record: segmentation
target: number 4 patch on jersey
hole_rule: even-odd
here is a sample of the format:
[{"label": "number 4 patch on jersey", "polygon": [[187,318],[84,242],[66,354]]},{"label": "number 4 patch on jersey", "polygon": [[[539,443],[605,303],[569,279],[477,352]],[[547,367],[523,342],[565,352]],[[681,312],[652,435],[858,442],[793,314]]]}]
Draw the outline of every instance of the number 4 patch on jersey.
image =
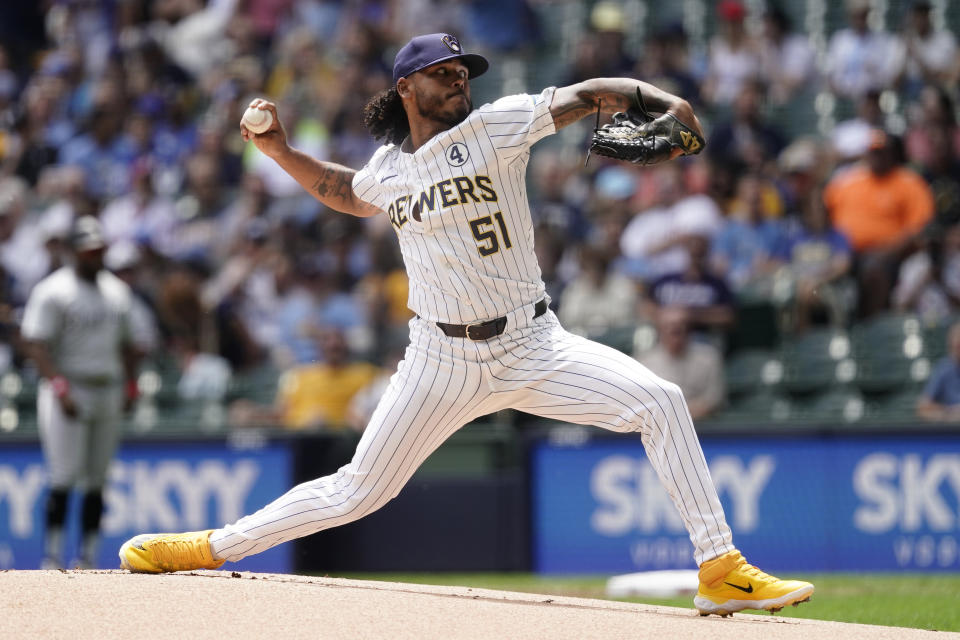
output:
[{"label": "number 4 patch on jersey", "polygon": [[457,142],[448,147],[445,154],[447,160],[449,164],[455,167],[459,167],[465,164],[469,158],[469,151],[465,143]]}]

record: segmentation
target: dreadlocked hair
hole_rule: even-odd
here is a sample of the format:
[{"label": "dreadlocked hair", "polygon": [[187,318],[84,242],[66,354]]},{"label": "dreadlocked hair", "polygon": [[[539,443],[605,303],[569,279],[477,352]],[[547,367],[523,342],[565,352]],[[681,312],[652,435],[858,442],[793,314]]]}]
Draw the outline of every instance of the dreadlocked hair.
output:
[{"label": "dreadlocked hair", "polygon": [[373,96],[363,108],[363,116],[364,124],[375,139],[399,145],[410,133],[409,123],[400,96],[394,86]]}]

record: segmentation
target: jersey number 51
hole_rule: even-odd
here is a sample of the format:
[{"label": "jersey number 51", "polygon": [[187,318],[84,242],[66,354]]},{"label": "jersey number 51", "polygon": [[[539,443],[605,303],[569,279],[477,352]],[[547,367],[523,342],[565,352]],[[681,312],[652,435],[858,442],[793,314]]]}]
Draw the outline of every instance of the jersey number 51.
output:
[{"label": "jersey number 51", "polygon": [[500,251],[501,243],[494,226],[494,219],[499,230],[503,245],[507,250],[513,246],[501,212],[497,211],[491,216],[487,215],[470,221],[470,225],[473,235],[477,242],[477,248],[480,255],[486,257]]}]

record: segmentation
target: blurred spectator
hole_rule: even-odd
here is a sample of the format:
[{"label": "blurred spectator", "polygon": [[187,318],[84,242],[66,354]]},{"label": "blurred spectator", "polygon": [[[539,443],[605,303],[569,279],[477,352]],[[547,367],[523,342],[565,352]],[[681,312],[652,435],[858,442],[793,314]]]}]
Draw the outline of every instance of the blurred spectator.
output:
[{"label": "blurred spectator", "polygon": [[899,311],[917,313],[927,324],[937,324],[945,320],[960,307],[960,224],[944,229],[933,225],[920,237],[921,247],[901,264],[897,282],[892,294],[892,305]]},{"label": "blurred spectator", "polygon": [[831,88],[842,97],[857,100],[869,90],[880,90],[891,86],[897,73],[894,41],[889,34],[871,29],[868,25],[868,17],[871,9],[870,0],[845,0],[849,26],[834,33],[830,41],[827,54],[828,66],[828,76]]},{"label": "blurred spectator", "polygon": [[850,245],[846,238],[831,226],[820,189],[812,189],[803,199],[798,223],[790,226],[775,250],[772,258],[784,266],[774,277],[785,278],[789,289],[788,328],[795,332],[802,332],[823,314],[834,327],[844,327],[853,303],[853,284],[849,277],[853,257]]},{"label": "blurred spectator", "polygon": [[580,249],[580,273],[565,289],[559,303],[558,318],[564,326],[582,333],[600,333],[612,328],[627,326],[636,322],[637,289],[634,283],[627,277],[610,271],[610,255],[599,247],[585,246]]},{"label": "blurred spectator", "polygon": [[566,247],[564,240],[555,228],[541,224],[535,227],[535,251],[537,260],[545,286],[545,290],[550,300],[550,308],[556,312],[567,283],[561,272]]},{"label": "blurred spectator", "polygon": [[396,343],[387,347],[380,369],[380,373],[367,385],[359,390],[351,399],[347,408],[346,417],[348,426],[355,431],[363,432],[373,415],[381,399],[386,392],[393,375],[397,370],[405,354],[406,339],[401,343]]},{"label": "blurred spectator", "polygon": [[[466,25],[471,41],[476,41],[480,46],[506,52],[518,51],[540,45],[540,28],[536,13],[532,9],[528,0],[470,0],[466,3],[467,13]],[[417,33],[428,32],[420,22],[423,18],[424,13],[418,13]],[[457,4],[441,0],[435,4],[442,6],[448,6]],[[458,29],[448,26],[444,29],[436,30],[455,33]]]},{"label": "blurred spectator", "polygon": [[740,93],[746,83],[759,77],[761,70],[761,61],[757,45],[749,36],[744,25],[746,10],[738,0],[721,0],[717,6],[717,15],[719,19],[719,33],[710,42],[708,70],[702,88],[702,96],[708,103],[722,106],[731,105]]},{"label": "blurred spectator", "polygon": [[237,401],[231,408],[231,421],[234,426],[260,426],[281,425],[288,429],[299,430],[319,428],[337,430],[347,428],[347,410],[354,395],[375,381],[380,372],[376,366],[352,359],[343,333],[333,329],[318,330],[319,346],[324,358],[323,362],[296,366],[284,372],[278,384],[277,398],[274,407],[261,407],[246,401]]},{"label": "blurred spectator", "polygon": [[771,284],[769,278],[775,266],[771,258],[785,233],[785,225],[780,219],[765,219],[762,202],[763,179],[758,174],[747,173],[740,178],[737,189],[738,208],[732,211],[713,239],[711,260],[714,273],[723,278],[736,293],[740,294],[749,289],[754,296],[762,291],[764,296],[769,296]]},{"label": "blurred spectator", "polygon": [[766,162],[776,158],[785,145],[784,137],[777,129],[764,120],[761,114],[763,91],[759,81],[752,79],[745,79],[741,84],[737,94],[733,99],[733,113],[730,119],[717,125],[711,136],[707,149],[711,155],[724,161],[735,161],[755,171],[761,170]]},{"label": "blurred spectator", "polygon": [[372,263],[371,270],[356,286],[357,296],[366,307],[360,317],[371,319],[374,340],[380,342],[376,346],[376,351],[382,354],[389,344],[406,339],[408,332],[408,322],[414,315],[407,305],[409,292],[408,278],[404,269],[397,242],[394,237],[383,234],[372,239],[371,243]]},{"label": "blurred spectator", "polygon": [[699,332],[721,333],[730,328],[734,320],[734,297],[726,283],[711,273],[709,266],[710,240],[708,236],[696,234],[685,235],[685,243],[689,256],[688,266],[681,272],[670,273],[653,282],[649,291],[649,300],[657,309],[646,315],[654,315],[660,308],[677,306],[687,310],[691,328]]},{"label": "blurred spectator", "polygon": [[125,192],[129,184],[128,169],[133,159],[121,137],[123,120],[123,113],[104,106],[95,108],[90,115],[87,131],[66,143],[60,150],[58,158],[60,164],[80,168],[85,172],[87,191],[97,198],[113,197]]},{"label": "blurred spectator", "polygon": [[636,73],[638,78],[676,95],[681,96],[693,104],[698,104],[700,100],[699,87],[690,67],[687,36],[681,23],[675,22],[657,31],[646,40],[643,53],[636,66]]},{"label": "blurred spectator", "polygon": [[623,268],[626,273],[647,282],[652,282],[667,274],[683,271],[689,264],[686,238],[693,234],[711,237],[721,228],[723,220],[720,209],[710,197],[703,195],[686,195],[683,164],[669,163],[657,167],[651,170],[657,190],[652,206],[636,214],[627,225],[620,237],[620,247],[625,259]]},{"label": "blurred spectator", "polygon": [[634,59],[624,48],[625,15],[621,5],[615,2],[605,0],[595,4],[590,15],[590,30],[584,36],[579,43],[566,80],[566,84],[571,84],[591,78],[602,77],[621,77],[630,75],[636,63]]},{"label": "blurred spectator", "polygon": [[960,157],[953,152],[950,137],[942,136],[932,139],[931,155],[923,171],[923,176],[929,184],[934,197],[935,215],[935,224],[941,227],[954,225],[960,222]]},{"label": "blurred spectator", "polygon": [[911,123],[905,138],[906,152],[910,161],[924,168],[929,168],[934,159],[934,154],[938,155],[936,163],[955,162],[960,156],[960,128],[957,124],[953,100],[948,91],[940,87],[929,86],[922,89],[918,102],[910,107]]},{"label": "blurred spectator", "polygon": [[918,416],[927,420],[941,422],[954,422],[960,420],[960,323],[956,323],[950,327],[948,335],[948,355],[938,362],[917,403],[916,410]]},{"label": "blurred spectator", "polygon": [[174,252],[172,233],[177,221],[173,200],[156,192],[153,185],[152,163],[145,158],[141,158],[132,166],[131,190],[107,202],[100,216],[106,238],[111,244],[122,241],[149,246],[159,252]]},{"label": "blurred spectator", "polygon": [[895,141],[882,131],[874,131],[865,161],[837,174],[825,188],[824,199],[835,227],[848,238],[857,254],[857,273],[860,295],[860,314],[866,317],[886,308],[894,277],[900,262],[916,236],[934,215],[934,203],[930,188],[919,175],[901,164]]},{"label": "blurred spectator", "polygon": [[196,77],[200,77],[220,63],[229,60],[235,51],[227,34],[227,28],[236,10],[239,0],[211,0],[205,4],[201,2],[169,2],[157,3],[166,10],[158,15],[165,21],[156,23],[156,34],[167,56],[178,65]]},{"label": "blurred spectator", "polygon": [[104,265],[131,288],[129,315],[129,324],[132,335],[130,340],[142,355],[152,354],[159,346],[159,336],[155,314],[138,280],[138,270],[141,264],[142,256],[137,246],[128,241],[120,241],[111,243],[104,256]]},{"label": "blurred spectator", "polygon": [[682,165],[678,163],[667,163],[651,169],[655,176],[656,196],[650,207],[640,211],[629,222],[620,238],[620,248],[626,260],[625,271],[634,277],[647,281],[653,280],[669,272],[682,270],[687,264],[687,255],[680,236],[674,229],[676,218],[673,208],[685,194]]},{"label": "blurred spectator", "polygon": [[829,168],[823,148],[819,143],[811,138],[803,137],[795,140],[781,152],[777,164],[780,182],[780,188],[784,203],[784,211],[799,211],[812,193],[824,179]]},{"label": "blurred spectator", "polygon": [[868,151],[873,130],[884,129],[884,115],[880,105],[880,91],[871,89],[865,92],[857,101],[857,114],[854,118],[838,123],[834,130],[832,137],[836,163],[842,165],[861,159]]},{"label": "blurred spectator", "polygon": [[532,157],[532,183],[537,196],[531,199],[531,213],[535,224],[555,229],[561,238],[573,240],[585,237],[588,230],[588,223],[585,218],[582,206],[588,187],[577,171],[554,150],[546,149]]},{"label": "blurred spectator", "polygon": [[680,307],[666,307],[661,309],[657,317],[658,343],[649,351],[636,355],[637,359],[657,375],[680,386],[688,403],[691,417],[696,420],[706,417],[715,411],[725,400],[725,385],[722,353],[712,345],[692,340],[689,331],[689,311]]},{"label": "blurred spectator", "polygon": [[916,96],[925,85],[955,86],[960,65],[955,35],[949,29],[934,29],[931,13],[932,8],[930,2],[923,0],[914,0],[904,25],[904,31],[899,41],[900,48],[898,52],[902,57],[899,79],[907,96]]},{"label": "blurred spectator", "polygon": [[195,154],[188,159],[186,169],[186,187],[183,194],[176,200],[175,207],[177,223],[172,232],[170,245],[160,247],[169,257],[179,260],[190,260],[203,262],[209,259],[210,249],[218,235],[217,222],[229,207],[232,201],[232,194],[224,188],[220,175],[220,169],[214,157],[207,154]]},{"label": "blurred spectator", "polygon": [[19,306],[24,304],[32,287],[51,271],[50,259],[44,247],[46,233],[33,221],[27,219],[27,198],[29,194],[27,182],[18,177],[0,178],[0,263],[3,267],[5,279],[9,280],[9,301]]},{"label": "blurred spectator", "polygon": [[295,105],[298,113],[313,109],[315,115],[327,121],[337,109],[346,96],[339,90],[341,86],[338,75],[338,65],[332,60],[324,41],[307,26],[298,26],[285,35],[276,45],[278,59],[269,74],[265,87],[265,93],[281,103]]},{"label": "blurred spectator", "polygon": [[197,345],[190,339],[174,339],[172,347],[181,372],[177,384],[177,394],[181,399],[189,402],[196,401],[207,403],[220,403],[225,398],[232,375],[230,363],[224,358],[215,354],[199,351]]},{"label": "blurred spectator", "polygon": [[590,225],[588,236],[582,241],[607,250],[611,260],[616,260],[620,252],[620,238],[632,215],[633,201],[638,191],[637,172],[628,167],[615,164],[605,167],[596,173],[594,185],[593,196],[588,202],[586,208]]},{"label": "blurred spectator", "polygon": [[794,31],[786,13],[780,7],[771,7],[764,15],[764,23],[763,36],[759,44],[760,60],[760,79],[768,88],[768,97],[775,104],[788,104],[797,93],[810,92],[815,89],[816,71],[814,51],[805,35]]},{"label": "blurred spectator", "polygon": [[245,230],[243,241],[215,275],[206,282],[202,294],[204,307],[212,309],[227,305],[249,329],[251,336],[261,349],[267,350],[278,340],[277,316],[279,290],[289,271],[289,261],[284,259],[270,243],[270,225],[262,219],[253,219]]}]

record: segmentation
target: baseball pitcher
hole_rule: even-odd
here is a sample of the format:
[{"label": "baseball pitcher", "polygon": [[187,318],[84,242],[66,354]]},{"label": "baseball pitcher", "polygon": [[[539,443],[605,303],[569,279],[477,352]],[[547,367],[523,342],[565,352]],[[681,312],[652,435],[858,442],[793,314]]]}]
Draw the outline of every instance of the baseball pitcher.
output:
[{"label": "baseball pitcher", "polygon": [[624,432],[639,432],[651,463],[686,525],[700,569],[700,588],[694,604],[701,613],[724,615],[747,608],[774,610],[809,599],[814,585],[775,578],[746,563],[735,547],[681,390],[618,351],[565,332],[551,312],[536,257],[524,176],[533,143],[597,111],[620,112],[611,127],[596,132],[593,151],[645,164],[660,162],[703,148],[701,128],[688,102],[630,78],[595,79],[563,88],[550,87],[537,94],[508,96],[474,109],[468,81],[488,70],[487,59],[464,51],[455,36],[440,33],[414,37],[395,57],[392,88],[371,99],[363,113],[370,132],[385,143],[359,171],[314,159],[290,147],[274,104],[256,99],[252,106],[272,112],[273,124],[265,133],[240,132],[326,206],[356,216],[387,215],[398,237],[410,282],[409,306],[417,315],[410,323],[410,343],[349,464],[332,475],[301,484],[257,512],[216,530],[183,534],[146,534],[131,539],[119,550],[122,566],[132,571],[157,572],[219,567],[289,540],[351,522],[382,507],[399,492],[421,463],[461,426],[484,414],[512,408],[549,418]]}]

